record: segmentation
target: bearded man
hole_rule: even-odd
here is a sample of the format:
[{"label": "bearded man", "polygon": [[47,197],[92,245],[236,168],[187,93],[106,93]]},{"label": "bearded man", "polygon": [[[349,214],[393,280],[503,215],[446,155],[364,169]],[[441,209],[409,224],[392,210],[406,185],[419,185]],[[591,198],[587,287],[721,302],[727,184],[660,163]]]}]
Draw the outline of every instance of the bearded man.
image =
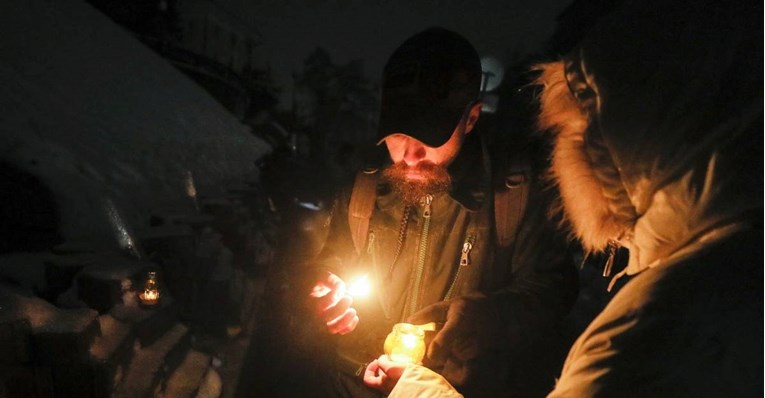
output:
[{"label": "bearded man", "polygon": [[[406,40],[390,58],[384,70],[378,148],[385,150],[387,161],[358,173],[354,186],[337,199],[326,244],[316,264],[322,272],[313,285],[310,303],[325,333],[332,334],[336,349],[329,377],[333,396],[380,396],[378,392],[361,384],[366,365],[382,354],[385,337],[396,323],[407,321],[419,324],[434,322],[438,325],[423,362],[470,396],[496,396],[498,391],[516,391],[519,396],[536,396],[551,387],[554,377],[556,325],[572,305],[577,290],[576,273],[563,236],[557,235],[545,213],[546,200],[529,165],[518,159],[504,170],[492,170],[483,139],[475,127],[481,113],[480,88],[482,74],[479,56],[469,42],[454,32],[433,27]],[[347,289],[352,278],[365,274],[373,287],[371,296],[362,298]]]}]

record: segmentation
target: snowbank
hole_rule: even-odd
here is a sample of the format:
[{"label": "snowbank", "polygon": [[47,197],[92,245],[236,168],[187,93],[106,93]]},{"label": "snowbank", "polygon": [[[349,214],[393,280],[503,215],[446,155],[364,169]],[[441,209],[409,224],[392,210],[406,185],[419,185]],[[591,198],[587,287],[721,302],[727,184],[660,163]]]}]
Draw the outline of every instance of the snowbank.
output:
[{"label": "snowbank", "polygon": [[114,242],[115,233],[126,229],[115,225],[120,219],[135,229],[146,223],[150,210],[159,207],[189,206],[185,185],[186,174],[191,171],[198,188],[204,192],[255,171],[254,161],[268,151],[268,145],[255,137],[217,102],[189,79],[118,26],[82,0],[27,0],[0,2],[0,158],[35,176],[54,193],[61,219],[60,233],[67,239],[95,239]]}]

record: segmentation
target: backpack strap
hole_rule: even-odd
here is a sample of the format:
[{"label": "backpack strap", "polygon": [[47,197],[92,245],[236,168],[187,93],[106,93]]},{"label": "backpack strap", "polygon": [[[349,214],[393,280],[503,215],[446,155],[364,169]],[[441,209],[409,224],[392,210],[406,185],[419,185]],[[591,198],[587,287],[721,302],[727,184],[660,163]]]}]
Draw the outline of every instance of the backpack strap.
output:
[{"label": "backpack strap", "polygon": [[376,196],[377,184],[377,169],[373,168],[369,168],[357,173],[351,194],[348,212],[348,220],[353,243],[357,254],[361,254],[366,243],[370,220],[374,209]]},{"label": "backpack strap", "polygon": [[494,205],[495,225],[498,243],[500,248],[507,248],[514,242],[527,205],[530,181],[530,166],[526,156],[514,156],[504,173],[500,174],[494,190]]}]

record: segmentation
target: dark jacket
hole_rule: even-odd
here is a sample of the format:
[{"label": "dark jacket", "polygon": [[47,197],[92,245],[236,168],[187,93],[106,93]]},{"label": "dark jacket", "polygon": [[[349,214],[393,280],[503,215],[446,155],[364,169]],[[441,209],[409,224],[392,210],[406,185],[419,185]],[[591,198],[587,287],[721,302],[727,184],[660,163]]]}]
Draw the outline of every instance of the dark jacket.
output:
[{"label": "dark jacket", "polygon": [[[378,178],[377,193],[366,246],[358,255],[354,249],[347,217],[350,189],[338,199],[332,218],[329,235],[320,263],[347,281],[360,274],[369,274],[375,289],[372,297],[353,301],[361,322],[353,333],[336,338],[340,355],[360,364],[371,361],[382,353],[384,339],[395,323],[404,321],[415,312],[431,304],[478,292],[485,294],[481,306],[486,323],[478,326],[488,338],[485,355],[470,365],[475,369],[467,384],[459,389],[481,395],[491,395],[510,386],[518,391],[530,391],[551,386],[554,373],[547,373],[541,368],[554,362],[551,351],[557,323],[570,307],[576,295],[576,274],[563,237],[558,235],[546,216],[548,197],[540,190],[539,181],[531,175],[528,204],[515,240],[506,247],[498,247],[494,226],[493,185],[498,176],[491,174],[481,148],[479,135],[469,136],[458,157],[449,169],[454,181],[452,192],[433,196],[429,221],[424,217],[425,205],[416,206],[410,213],[406,226],[402,228],[404,207],[392,190]],[[467,242],[470,246],[466,264],[459,265]]]}]

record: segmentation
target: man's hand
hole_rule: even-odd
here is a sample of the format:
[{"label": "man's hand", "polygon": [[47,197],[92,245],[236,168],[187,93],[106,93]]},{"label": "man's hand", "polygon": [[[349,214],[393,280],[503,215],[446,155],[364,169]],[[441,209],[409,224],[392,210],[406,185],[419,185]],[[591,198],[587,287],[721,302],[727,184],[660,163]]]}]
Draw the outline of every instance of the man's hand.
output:
[{"label": "man's hand", "polygon": [[351,307],[353,300],[351,296],[345,293],[346,288],[344,282],[337,275],[327,272],[314,284],[310,296],[310,300],[314,313],[319,320],[326,324],[327,331],[332,334],[346,334],[354,330],[359,321],[357,314],[355,309]]},{"label": "man's hand", "polygon": [[437,370],[451,383],[455,385],[464,385],[469,375],[469,361],[475,358],[485,350],[492,337],[492,329],[497,321],[488,307],[484,296],[476,294],[468,297],[462,297],[447,301],[436,303],[421,310],[410,317],[409,322],[417,324],[429,322],[444,322],[443,328],[438,331],[428,347],[426,365],[432,369]]},{"label": "man's hand", "polygon": [[384,353],[377,359],[371,362],[366,368],[363,379],[365,385],[383,392],[383,393],[388,396],[400,378],[407,365],[391,361]]}]

